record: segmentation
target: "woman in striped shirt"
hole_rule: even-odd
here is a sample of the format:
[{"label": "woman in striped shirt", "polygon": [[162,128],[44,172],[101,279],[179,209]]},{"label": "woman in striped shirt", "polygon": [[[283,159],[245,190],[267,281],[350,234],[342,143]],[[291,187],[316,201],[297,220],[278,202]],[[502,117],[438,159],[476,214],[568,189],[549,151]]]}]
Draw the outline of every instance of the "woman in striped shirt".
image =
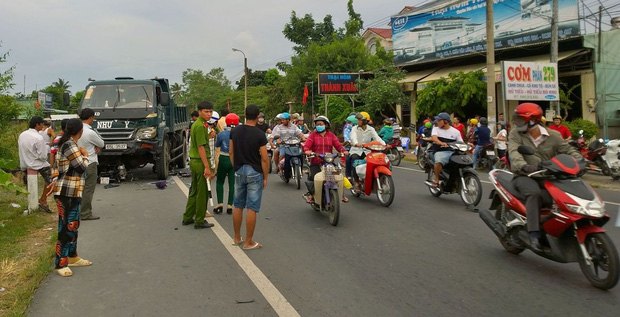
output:
[{"label": "woman in striped shirt", "polygon": [[81,197],[84,186],[84,173],[89,163],[87,150],[77,146],[77,141],[82,135],[83,124],[78,118],[68,120],[62,136],[58,143],[58,153],[56,157],[56,168],[53,174],[53,181],[56,181],[53,191],[59,214],[58,238],[56,249],[55,267],[58,274],[64,277],[71,276],[72,272],[69,266],[90,266],[92,262],[79,257],[77,253],[77,246],[78,230],[80,222],[80,207]]}]

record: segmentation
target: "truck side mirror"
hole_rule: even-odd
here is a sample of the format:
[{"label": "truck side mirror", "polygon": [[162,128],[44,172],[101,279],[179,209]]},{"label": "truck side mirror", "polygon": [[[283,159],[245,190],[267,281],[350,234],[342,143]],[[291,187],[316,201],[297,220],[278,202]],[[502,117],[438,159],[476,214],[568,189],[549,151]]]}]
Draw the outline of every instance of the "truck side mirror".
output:
[{"label": "truck side mirror", "polygon": [[169,93],[167,92],[161,92],[159,98],[160,98],[160,102],[162,106],[166,107],[167,105],[168,107],[170,102]]},{"label": "truck side mirror", "polygon": [[69,107],[70,103],[70,96],[68,92],[64,92],[63,95],[63,106],[66,107],[64,108]]}]

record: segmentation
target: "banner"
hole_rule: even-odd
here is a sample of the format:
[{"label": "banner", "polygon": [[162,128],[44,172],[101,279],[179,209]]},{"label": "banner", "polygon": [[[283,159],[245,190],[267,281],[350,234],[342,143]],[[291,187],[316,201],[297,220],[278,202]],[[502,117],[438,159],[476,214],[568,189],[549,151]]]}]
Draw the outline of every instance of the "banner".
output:
[{"label": "banner", "polygon": [[307,103],[307,99],[309,95],[308,88],[307,90],[307,85],[305,85],[304,88],[303,94],[303,98],[302,103],[305,105]]},{"label": "banner", "polygon": [[[486,51],[486,0],[454,0],[442,5],[437,1],[416,9],[408,15],[395,16],[391,18],[394,63],[398,66],[432,61],[444,58],[472,54],[480,54]],[[495,49],[503,49],[511,47],[529,45],[542,42],[549,42],[551,38],[551,0],[494,0]],[[560,40],[579,36],[580,28],[578,17],[578,0],[558,0],[559,12],[558,33]]]},{"label": "banner", "polygon": [[320,95],[343,95],[358,94],[357,84],[360,74],[358,73],[318,73],[318,91]]},{"label": "banner", "polygon": [[559,89],[557,63],[520,62],[506,61],[502,61],[502,83],[506,100],[522,100],[520,101],[530,100],[559,101]]}]

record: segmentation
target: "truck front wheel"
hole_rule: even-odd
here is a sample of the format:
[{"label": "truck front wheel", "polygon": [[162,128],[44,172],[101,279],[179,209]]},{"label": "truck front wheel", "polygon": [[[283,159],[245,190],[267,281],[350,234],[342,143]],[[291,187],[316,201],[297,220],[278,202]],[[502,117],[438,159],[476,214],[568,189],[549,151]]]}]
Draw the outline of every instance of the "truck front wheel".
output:
[{"label": "truck front wheel", "polygon": [[170,165],[170,152],[169,150],[170,146],[168,138],[166,138],[163,143],[161,152],[156,161],[155,168],[157,176],[159,180],[165,180],[169,177]]}]

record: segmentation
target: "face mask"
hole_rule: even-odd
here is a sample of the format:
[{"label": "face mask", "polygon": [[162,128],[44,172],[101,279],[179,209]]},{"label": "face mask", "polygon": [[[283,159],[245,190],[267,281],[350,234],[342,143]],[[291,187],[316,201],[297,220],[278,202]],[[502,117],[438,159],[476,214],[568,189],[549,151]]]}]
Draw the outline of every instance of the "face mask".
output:
[{"label": "face mask", "polygon": [[264,123],[264,118],[259,118],[258,121],[260,123]]},{"label": "face mask", "polygon": [[318,132],[320,133],[325,131],[325,126],[316,126],[316,128],[317,132]]}]

